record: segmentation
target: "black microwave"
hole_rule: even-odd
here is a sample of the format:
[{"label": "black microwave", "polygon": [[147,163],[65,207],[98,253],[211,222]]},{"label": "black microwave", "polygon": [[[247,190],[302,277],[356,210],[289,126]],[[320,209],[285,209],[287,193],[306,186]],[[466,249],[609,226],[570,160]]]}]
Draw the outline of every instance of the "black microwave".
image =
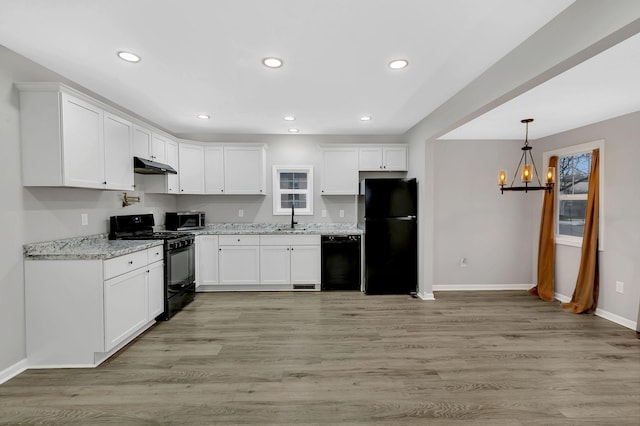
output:
[{"label": "black microwave", "polygon": [[205,212],[167,212],[165,219],[165,226],[167,230],[176,231],[199,229],[205,228]]}]

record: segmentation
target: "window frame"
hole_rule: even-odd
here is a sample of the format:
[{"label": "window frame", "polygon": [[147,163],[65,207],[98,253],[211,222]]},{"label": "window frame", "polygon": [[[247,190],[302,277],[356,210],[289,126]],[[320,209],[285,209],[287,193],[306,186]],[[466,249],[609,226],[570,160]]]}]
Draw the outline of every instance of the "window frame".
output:
[{"label": "window frame", "polygon": [[[599,224],[598,247],[599,251],[604,251],[604,219],[605,215],[604,202],[604,182],[605,148],[604,139],[598,140],[544,152],[543,155],[543,163],[545,171],[551,156],[563,157],[572,156],[585,153],[590,153],[595,149],[599,149]],[[556,170],[556,184],[554,185],[555,197],[554,213],[555,229],[555,244],[576,247],[582,247],[583,238],[574,236],[565,235],[559,233],[559,204],[561,196],[559,193],[559,170]],[[577,199],[582,199],[582,196],[570,195],[563,195],[562,199],[566,200]]]},{"label": "window frame", "polygon": [[[291,208],[283,208],[281,204],[281,195],[291,193],[306,194],[307,202],[307,207],[303,209],[299,208],[295,208],[295,215],[313,215],[313,191],[314,187],[313,180],[313,166],[307,165],[293,166],[272,165],[272,172],[273,206],[273,215],[282,216],[291,214]],[[280,173],[307,173],[307,189],[291,191],[287,190],[281,190],[280,185]]]}]

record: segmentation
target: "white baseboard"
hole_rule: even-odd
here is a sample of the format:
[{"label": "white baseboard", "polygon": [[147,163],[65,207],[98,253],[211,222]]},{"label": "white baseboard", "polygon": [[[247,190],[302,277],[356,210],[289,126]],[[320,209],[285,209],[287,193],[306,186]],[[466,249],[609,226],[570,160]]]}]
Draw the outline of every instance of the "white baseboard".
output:
[{"label": "white baseboard", "polygon": [[433,291],[489,291],[512,290],[528,290],[534,286],[534,284],[451,284],[447,285],[433,285]]},{"label": "white baseboard", "polygon": [[417,296],[422,300],[427,301],[431,301],[435,300],[435,297],[433,293],[419,292],[418,291]]},{"label": "white baseboard", "polygon": [[4,383],[14,377],[25,371],[28,367],[27,359],[24,359],[1,371],[0,372],[0,384]]},{"label": "white baseboard", "polygon": [[[632,330],[636,330],[637,323],[633,321],[599,308],[596,308],[595,315],[603,318],[610,321],[623,326]],[[571,297],[558,293],[554,293],[554,298],[562,303],[567,303],[571,301]]]}]

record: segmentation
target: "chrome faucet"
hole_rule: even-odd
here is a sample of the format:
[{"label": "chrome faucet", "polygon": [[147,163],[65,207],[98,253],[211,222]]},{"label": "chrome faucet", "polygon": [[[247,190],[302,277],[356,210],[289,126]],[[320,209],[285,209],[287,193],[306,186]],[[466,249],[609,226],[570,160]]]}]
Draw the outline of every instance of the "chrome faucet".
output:
[{"label": "chrome faucet", "polygon": [[293,200],[292,199],[291,212],[291,229],[294,229],[294,226],[299,222],[294,221],[294,205],[295,201]]}]

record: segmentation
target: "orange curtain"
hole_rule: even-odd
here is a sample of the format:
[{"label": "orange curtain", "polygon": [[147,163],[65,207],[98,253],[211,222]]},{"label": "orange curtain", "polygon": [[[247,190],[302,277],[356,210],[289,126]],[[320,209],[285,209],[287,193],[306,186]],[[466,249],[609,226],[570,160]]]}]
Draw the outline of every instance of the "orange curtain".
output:
[{"label": "orange curtain", "polygon": [[597,305],[599,288],[598,245],[599,188],[599,150],[594,150],[592,154],[592,162],[590,171],[586,214],[582,247],[581,261],[575,288],[571,301],[561,306],[573,313],[581,313],[589,311],[595,311]]},{"label": "orange curtain", "polygon": [[[536,295],[541,299],[545,301],[554,301],[554,295],[555,257],[555,214],[554,210],[555,200],[555,190],[550,191],[545,191],[543,203],[539,239],[537,277],[537,285],[529,290],[529,293]],[[554,156],[549,159],[549,167],[553,167],[557,170],[558,157]]]}]

